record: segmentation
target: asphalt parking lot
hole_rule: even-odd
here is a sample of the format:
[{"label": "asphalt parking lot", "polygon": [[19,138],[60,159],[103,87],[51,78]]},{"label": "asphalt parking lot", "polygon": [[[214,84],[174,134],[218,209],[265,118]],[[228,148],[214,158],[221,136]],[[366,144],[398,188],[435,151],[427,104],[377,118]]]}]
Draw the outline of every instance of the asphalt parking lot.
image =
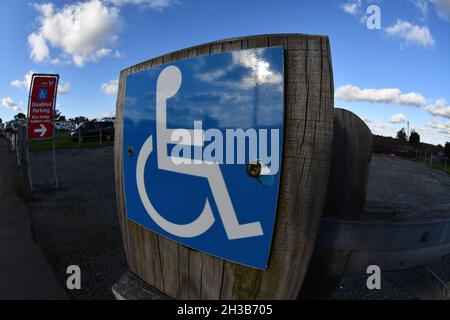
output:
[{"label": "asphalt parking lot", "polygon": [[[69,265],[80,265],[82,273],[82,290],[67,291],[67,295],[73,299],[113,299],[111,287],[127,268],[126,260],[122,246],[119,223],[116,209],[113,158],[113,146],[103,147],[57,150],[57,167],[61,188],[55,189],[51,153],[50,151],[31,152],[31,169],[35,192],[35,198],[29,205],[34,235],[45,253],[59,281],[64,285],[67,278],[66,269]],[[390,210],[395,209],[404,211],[446,209],[450,208],[450,175],[411,160],[373,156],[369,177],[367,210]],[[388,282],[382,282],[382,290],[369,291],[365,286],[367,275],[363,273],[346,273],[342,279],[333,299],[407,299],[412,298]],[[433,269],[446,281],[450,281],[450,258],[433,265]]]},{"label": "asphalt parking lot", "polygon": [[66,290],[67,295],[73,299],[114,299],[111,290],[113,283],[127,270],[127,266],[121,239],[120,228],[116,209],[113,161],[113,146],[106,147],[65,149],[57,150],[56,157],[60,188],[56,190],[53,169],[51,152],[45,151],[31,152],[30,157],[32,178],[35,190],[35,200],[29,203],[29,208],[34,235],[48,259],[60,283],[65,287],[67,277],[66,270],[69,265],[78,265],[81,269],[81,290]]},{"label": "asphalt parking lot", "polygon": [[367,194],[366,211],[387,211],[391,212],[396,211],[404,213],[446,211],[450,211],[450,175],[443,171],[429,167],[422,162],[395,157],[372,155]]}]

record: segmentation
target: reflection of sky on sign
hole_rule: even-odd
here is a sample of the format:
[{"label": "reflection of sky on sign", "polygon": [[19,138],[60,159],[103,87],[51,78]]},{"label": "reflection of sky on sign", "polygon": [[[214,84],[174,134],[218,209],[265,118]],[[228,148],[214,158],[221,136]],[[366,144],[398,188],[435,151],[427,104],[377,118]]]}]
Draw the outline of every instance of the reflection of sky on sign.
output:
[{"label": "reflection of sky on sign", "polygon": [[[223,156],[232,160],[218,165],[240,224],[259,221],[264,232],[261,236],[230,240],[226,237],[217,202],[210,185],[220,180],[209,181],[201,177],[158,169],[157,152],[152,152],[146,162],[145,175],[145,187],[155,209],[166,219],[174,223],[184,224],[194,221],[205,205],[206,197],[217,221],[204,233],[194,238],[179,238],[163,229],[147,214],[137,189],[136,178],[136,157],[124,157],[124,183],[128,218],[132,221],[192,248],[239,263],[263,269],[267,267],[274,226],[280,173],[274,174],[270,185],[249,177],[245,169],[250,158],[250,146],[234,142],[234,137],[227,138],[227,129],[253,129],[258,130],[258,158],[264,159],[270,154],[276,163],[281,162],[284,105],[283,88],[283,48],[277,47],[217,54],[171,63],[180,69],[182,76],[181,86],[176,95],[167,101],[167,127],[174,129],[193,129],[195,121],[202,121],[203,130],[212,128],[220,130],[226,142],[217,146],[215,154],[223,152]],[[138,152],[149,137],[154,137],[153,146],[164,141],[158,142],[156,119],[156,83],[161,71],[169,65],[163,65],[128,76],[126,82],[126,93],[124,109],[123,150],[125,155],[129,145]],[[193,158],[200,159],[207,148],[213,144],[207,142],[205,148],[194,148]],[[238,153],[244,155],[244,163],[236,163]],[[272,142],[273,132],[279,132],[276,141]],[[261,138],[261,134],[268,134],[269,130],[260,129],[270,129],[270,137]],[[175,146],[168,143],[168,153],[171,149]],[[195,156],[195,151],[200,151],[200,157]],[[278,149],[271,143],[279,143]]]},{"label": "reflection of sky on sign", "polygon": [[[167,114],[167,125],[171,128],[187,128],[192,128],[194,121],[203,120],[205,130],[209,127],[222,128],[243,128],[268,127],[280,125],[283,119],[281,115],[270,105],[278,105],[283,102],[283,70],[282,59],[279,59],[279,48],[255,49],[210,55],[173,63],[180,68],[183,78],[180,90],[177,95],[168,101]],[[155,84],[157,77],[165,66],[161,66],[129,76],[127,81],[131,82],[133,90],[127,90],[127,95],[125,99],[126,117],[136,123],[147,120],[154,121],[156,104],[156,87],[150,88],[151,84]]]}]

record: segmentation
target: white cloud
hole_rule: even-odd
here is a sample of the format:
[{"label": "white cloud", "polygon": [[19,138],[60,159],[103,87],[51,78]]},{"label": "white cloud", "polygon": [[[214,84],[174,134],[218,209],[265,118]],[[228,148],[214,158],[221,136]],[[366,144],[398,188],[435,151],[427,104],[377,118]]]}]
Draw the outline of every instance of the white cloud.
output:
[{"label": "white cloud", "polygon": [[11,109],[14,111],[19,111],[20,109],[19,104],[17,102],[13,101],[13,99],[9,97],[2,98],[1,105],[6,108]]},{"label": "white cloud", "polygon": [[450,138],[450,129],[448,128],[443,128],[439,130],[438,133],[442,134],[447,136],[447,139]]},{"label": "white cloud", "polygon": [[427,18],[430,6],[430,4],[434,5],[436,12],[437,16],[441,18],[450,22],[450,0],[408,0],[413,3],[420,13],[420,19],[424,22]]},{"label": "white cloud", "polygon": [[50,61],[53,63],[60,63],[63,61],[70,61],[79,67],[83,67],[87,61],[96,61],[104,57],[112,54],[111,46],[115,45],[121,26],[121,19],[119,15],[120,12],[118,8],[106,6],[101,0],[90,0],[85,2],[80,2],[70,5],[66,5],[62,8],[58,9],[52,3],[44,4],[36,4],[35,7],[40,13],[39,22],[39,28],[29,36],[29,45],[31,49],[30,57],[36,62],[44,62],[50,60],[50,52],[49,47],[53,49],[58,49],[62,52],[59,57]]},{"label": "white cloud", "polygon": [[428,12],[429,3],[428,0],[411,0],[417,9],[420,13],[421,17],[420,16],[421,20],[426,20]]},{"label": "white cloud", "polygon": [[367,125],[371,131],[374,135],[388,136],[395,137],[396,133],[399,129],[392,126],[390,126],[383,122],[380,122],[374,121],[366,117],[361,118]]},{"label": "white cloud", "polygon": [[348,101],[362,101],[374,103],[390,103],[398,105],[403,105],[419,107],[426,103],[426,99],[419,93],[413,92],[402,94],[401,90],[394,88],[370,89],[365,88],[361,89],[358,87],[349,84],[340,87],[336,90],[335,97],[337,99]]},{"label": "white cloud", "polygon": [[446,100],[444,99],[438,99],[432,104],[427,107],[426,110],[430,113],[435,116],[440,116],[448,118],[450,118],[450,106],[445,106],[446,104]]},{"label": "white cloud", "polygon": [[21,89],[25,89],[29,90],[31,83],[32,75],[37,72],[30,70],[23,78],[23,80],[15,80],[10,83],[10,85],[16,88]]},{"label": "white cloud", "polygon": [[201,80],[205,82],[215,82],[226,74],[228,70],[226,69],[218,69],[220,70],[210,71],[212,72],[207,72],[197,75],[197,77]]},{"label": "white cloud", "polygon": [[31,49],[30,56],[34,62],[42,62],[49,58],[49,49],[45,40],[42,34],[37,33],[33,33],[29,35],[28,39],[28,43]]},{"label": "white cloud", "polygon": [[[261,57],[262,50],[254,49],[256,50],[250,50],[236,51],[232,52],[232,58],[233,62],[228,65],[227,67],[217,70],[200,74],[196,76],[199,80],[211,83],[215,83],[219,82],[230,87],[237,87],[241,89],[249,89],[255,87],[256,84],[260,85],[265,84],[278,85],[277,90],[283,90],[282,86],[283,78],[281,74],[271,69],[269,63]],[[233,70],[237,65],[240,65],[251,70],[250,74],[242,78],[239,82],[233,81],[226,81],[221,79]]]},{"label": "white cloud", "polygon": [[57,65],[62,65],[64,64],[62,60],[59,58],[55,58],[51,60],[50,63],[50,64]]},{"label": "white cloud", "polygon": [[369,124],[373,122],[370,118],[366,117],[362,117],[361,119],[367,124]]},{"label": "white cloud", "polygon": [[7,108],[11,108],[17,106],[18,106],[18,102],[17,104],[16,102],[11,99],[13,98],[7,97],[6,97],[2,99],[2,106]]},{"label": "white cloud", "polygon": [[427,123],[426,126],[427,128],[436,129],[437,129],[437,132],[443,134],[450,135],[450,121],[449,121],[446,123],[445,124],[440,122],[439,120],[434,120],[432,121]]},{"label": "white cloud", "polygon": [[102,118],[111,118],[115,117],[115,111],[113,110],[112,110],[105,112],[102,116]]},{"label": "white cloud", "polygon": [[113,96],[117,95],[119,82],[118,80],[110,80],[109,82],[102,84],[101,89],[101,91],[107,95],[112,96]]},{"label": "white cloud", "polygon": [[[449,123],[449,127],[442,126],[442,125],[438,128],[431,127],[430,123],[425,126],[418,128],[414,127],[410,129],[412,129],[419,133],[422,141],[427,143],[438,144],[445,144],[446,139],[450,138],[450,121]],[[398,131],[399,131],[399,127],[394,125],[395,126],[389,125],[383,122],[378,122],[370,119],[366,117],[362,117],[363,121],[368,125],[371,131],[374,135],[389,136],[395,138]],[[449,133],[446,132],[449,131]]]},{"label": "white cloud", "polygon": [[430,128],[439,129],[443,127],[443,124],[438,120],[434,120],[429,122],[426,124],[426,127]]},{"label": "white cloud", "polygon": [[23,85],[22,84],[20,80],[15,80],[11,82],[10,85],[14,87],[19,88]]},{"label": "white cloud", "polygon": [[426,103],[426,99],[419,93],[415,92],[405,94],[401,94],[398,101],[398,104],[405,105],[413,106],[417,106],[418,107],[423,105]]},{"label": "white cloud", "polygon": [[358,0],[350,2],[340,4],[342,10],[346,13],[353,15],[355,15],[359,13],[361,6],[361,0]]},{"label": "white cloud", "polygon": [[390,117],[389,121],[392,123],[398,124],[399,123],[403,123],[407,120],[406,116],[402,113],[398,114],[397,114]]},{"label": "white cloud", "polygon": [[437,145],[438,144],[444,145],[447,139],[449,138],[448,133],[442,132],[441,131],[443,130],[439,129],[431,128],[424,126],[425,127],[415,128],[416,131],[420,134],[421,142],[429,143]]},{"label": "white cloud", "polygon": [[432,1],[435,5],[436,6],[437,14],[439,17],[448,21],[450,21],[450,0],[432,0]]},{"label": "white cloud", "polygon": [[427,26],[418,26],[406,21],[397,20],[396,24],[390,27],[386,28],[386,33],[390,36],[399,38],[405,41],[406,43],[419,45],[425,47],[429,47],[435,45],[435,40]]},{"label": "white cloud", "polygon": [[156,10],[162,10],[173,5],[178,3],[178,1],[174,0],[107,0],[105,1],[114,5],[119,6],[120,6],[128,4],[139,5],[143,7],[147,7]]},{"label": "white cloud", "polygon": [[281,74],[274,72],[270,69],[270,65],[266,60],[259,58],[259,51],[254,52],[248,51],[233,51],[232,54],[234,64],[239,64],[243,66],[251,69],[253,74],[250,76],[243,78],[239,86],[242,88],[247,89],[251,88],[255,86],[255,77],[258,84],[279,84],[283,82]]},{"label": "white cloud", "polygon": [[70,83],[65,82],[64,84],[64,82],[60,82],[58,85],[58,91],[57,89],[58,94],[62,95],[67,94],[70,90]]}]

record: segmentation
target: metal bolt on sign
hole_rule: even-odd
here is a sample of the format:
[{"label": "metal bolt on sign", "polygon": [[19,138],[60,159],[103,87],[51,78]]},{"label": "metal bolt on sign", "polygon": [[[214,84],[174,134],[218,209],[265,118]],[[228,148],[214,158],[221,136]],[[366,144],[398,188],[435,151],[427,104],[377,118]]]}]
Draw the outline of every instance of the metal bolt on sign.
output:
[{"label": "metal bolt on sign", "polygon": [[261,165],[258,160],[258,162],[254,163],[251,163],[247,164],[247,172],[250,177],[259,177],[261,174]]}]

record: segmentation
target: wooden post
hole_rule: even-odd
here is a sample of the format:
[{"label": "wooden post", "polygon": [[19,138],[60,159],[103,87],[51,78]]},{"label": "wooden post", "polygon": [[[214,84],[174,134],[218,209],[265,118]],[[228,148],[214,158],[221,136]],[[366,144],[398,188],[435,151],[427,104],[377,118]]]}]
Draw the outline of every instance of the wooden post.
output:
[{"label": "wooden post", "polygon": [[[357,220],[359,213],[363,211],[366,199],[368,175],[372,150],[372,133],[365,123],[352,112],[342,109],[334,109],[334,118],[333,152],[329,182],[323,217],[350,220]],[[330,298],[337,286],[342,275],[345,271],[350,253],[350,250],[332,250],[316,248],[313,255],[299,299],[326,299]]]},{"label": "wooden post", "polygon": [[29,165],[28,141],[27,138],[27,127],[23,125],[18,127],[18,144],[19,142],[18,148],[19,152],[18,152],[20,160],[21,166],[20,165],[22,177],[24,183],[25,191],[26,195],[29,196],[33,193],[33,189],[31,177]]},{"label": "wooden post", "polygon": [[22,137],[20,137],[20,127],[22,126],[20,126],[16,129],[19,130],[15,132],[14,135],[14,148],[16,152],[16,156],[18,165],[20,168],[21,164],[21,153],[20,144],[19,144]]},{"label": "wooden post", "polygon": [[10,140],[10,148],[12,152],[16,152],[17,142],[16,143],[17,139],[17,132],[15,131],[11,133]]},{"label": "wooden post", "polygon": [[60,146],[59,145],[59,134],[58,134],[59,132],[60,131],[56,130],[56,128],[54,128],[55,132],[56,147]]},{"label": "wooden post", "polygon": [[[266,35],[238,38],[210,43],[170,53],[136,65],[121,72],[117,100],[115,142],[115,169],[117,202],[125,250],[131,272],[158,290],[176,299],[297,299],[312,254],[325,201],[332,147],[334,93],[330,47],[327,37],[296,34],[283,35]],[[285,111],[283,157],[281,173],[281,181],[274,235],[268,269],[264,271],[232,263],[186,247],[146,229],[128,220],[124,201],[123,152],[123,120],[126,79],[128,75],[150,68],[180,60],[214,53],[274,46],[284,47],[285,63]]]},{"label": "wooden post", "polygon": [[54,129],[53,133],[52,142],[52,152],[53,166],[54,170],[55,184],[56,188],[59,188],[59,184],[57,172],[56,161],[56,133]]},{"label": "wooden post", "polygon": [[102,144],[102,128],[100,124],[100,130],[99,134],[100,138],[99,136],[99,142],[101,146]]}]

